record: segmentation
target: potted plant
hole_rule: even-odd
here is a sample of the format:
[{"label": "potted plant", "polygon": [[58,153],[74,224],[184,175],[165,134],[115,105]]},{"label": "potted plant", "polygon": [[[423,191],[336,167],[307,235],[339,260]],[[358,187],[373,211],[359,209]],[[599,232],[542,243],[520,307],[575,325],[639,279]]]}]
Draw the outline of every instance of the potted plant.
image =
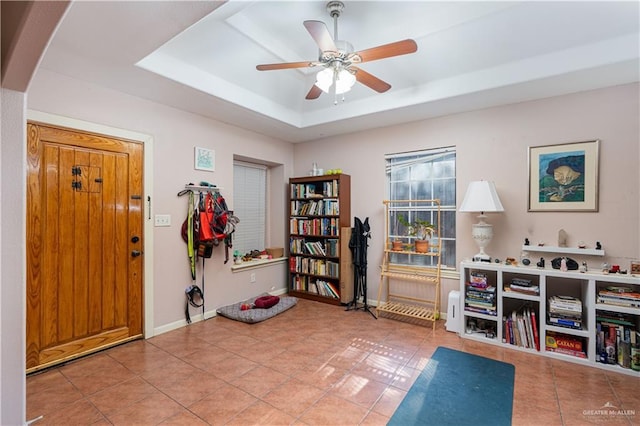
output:
[{"label": "potted plant", "polygon": [[397,212],[396,212],[394,216],[395,218],[395,228],[394,233],[397,235],[391,243],[392,245],[391,250],[396,251],[403,251],[404,242],[397,236],[400,232],[399,226],[399,222],[402,222],[402,219]]},{"label": "potted plant", "polygon": [[435,229],[433,225],[429,221],[418,219],[416,219],[412,222],[408,222],[403,216],[398,216],[399,221],[407,228],[408,235],[415,237],[415,251],[418,253],[427,253],[429,249],[429,241]]}]

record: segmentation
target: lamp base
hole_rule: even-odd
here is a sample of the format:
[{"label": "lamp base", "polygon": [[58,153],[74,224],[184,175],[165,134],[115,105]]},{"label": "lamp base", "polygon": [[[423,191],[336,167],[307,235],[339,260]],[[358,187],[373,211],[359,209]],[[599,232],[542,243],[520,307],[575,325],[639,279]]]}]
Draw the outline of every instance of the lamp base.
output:
[{"label": "lamp base", "polygon": [[479,253],[475,255],[474,255],[472,259],[475,262],[486,262],[490,263],[491,261],[491,257],[485,253]]},{"label": "lamp base", "polygon": [[478,246],[480,252],[473,257],[473,261],[491,262],[491,256],[485,253],[485,248],[493,238],[493,228],[491,224],[485,223],[486,216],[483,214],[477,217],[479,218],[479,222],[472,225],[472,237]]}]

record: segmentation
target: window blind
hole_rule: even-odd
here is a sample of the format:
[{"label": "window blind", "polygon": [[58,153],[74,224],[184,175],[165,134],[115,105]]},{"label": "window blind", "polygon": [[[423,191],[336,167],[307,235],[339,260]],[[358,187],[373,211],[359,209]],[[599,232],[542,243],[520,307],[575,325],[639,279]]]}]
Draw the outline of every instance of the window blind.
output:
[{"label": "window blind", "polygon": [[267,168],[263,165],[234,161],[234,213],[240,220],[233,237],[233,249],[238,251],[242,254],[255,250],[263,250],[265,246],[266,220],[266,178]]}]

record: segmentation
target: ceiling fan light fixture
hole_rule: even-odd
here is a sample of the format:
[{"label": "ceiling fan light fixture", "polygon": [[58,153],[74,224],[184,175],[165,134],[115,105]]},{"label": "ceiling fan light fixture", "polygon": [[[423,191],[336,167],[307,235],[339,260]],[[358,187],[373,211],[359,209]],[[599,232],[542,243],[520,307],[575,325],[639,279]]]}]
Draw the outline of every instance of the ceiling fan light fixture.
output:
[{"label": "ceiling fan light fixture", "polygon": [[350,91],[356,81],[356,77],[350,72],[348,70],[342,69],[338,74],[336,81],[336,94],[341,94]]},{"label": "ceiling fan light fixture", "polygon": [[316,77],[316,81],[315,85],[320,88],[323,92],[328,93],[330,88],[333,83],[334,70],[331,68],[325,68],[317,73]]},{"label": "ceiling fan light fixture", "polygon": [[330,89],[334,82],[334,74],[335,76],[335,90],[336,94],[340,94],[348,92],[352,88],[356,81],[356,77],[352,73],[345,69],[342,69],[336,73],[336,69],[332,67],[324,69],[317,73],[315,85],[321,89],[324,93],[329,93]]}]

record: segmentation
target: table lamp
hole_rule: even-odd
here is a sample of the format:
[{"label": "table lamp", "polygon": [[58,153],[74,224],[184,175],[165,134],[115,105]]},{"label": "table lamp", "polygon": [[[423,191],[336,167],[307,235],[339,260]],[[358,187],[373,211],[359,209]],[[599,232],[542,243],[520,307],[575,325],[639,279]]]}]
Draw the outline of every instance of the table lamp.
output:
[{"label": "table lamp", "polygon": [[472,226],[472,237],[478,245],[480,252],[473,257],[473,261],[480,261],[491,262],[491,257],[485,253],[485,248],[493,238],[493,229],[492,225],[486,222],[487,217],[484,212],[501,212],[505,210],[499,198],[493,182],[489,181],[475,181],[470,183],[462,203],[459,210],[461,212],[479,212],[479,222]]}]

